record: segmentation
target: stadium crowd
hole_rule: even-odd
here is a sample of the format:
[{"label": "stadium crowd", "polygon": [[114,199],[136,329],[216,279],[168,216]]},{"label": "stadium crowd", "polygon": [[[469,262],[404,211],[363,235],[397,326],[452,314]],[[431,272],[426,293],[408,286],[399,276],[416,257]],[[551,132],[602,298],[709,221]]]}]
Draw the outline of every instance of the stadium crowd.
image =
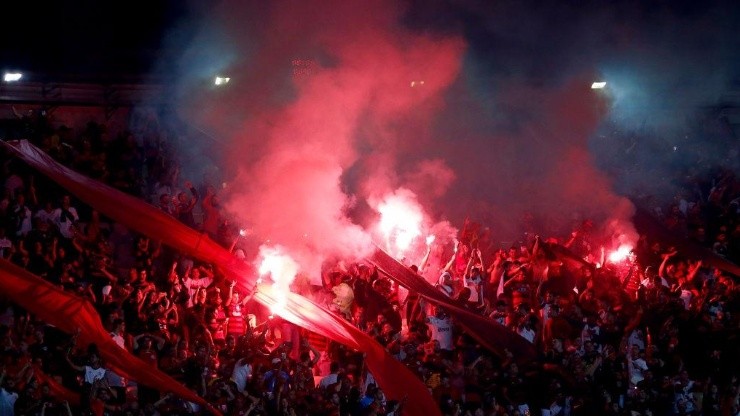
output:
[{"label": "stadium crowd", "polygon": [[[514,359],[516,350],[499,357],[479,346],[443,309],[405,291],[369,263],[331,264],[322,269],[323,286],[295,288],[343,316],[369,334],[422,379],[444,415],[740,415],[738,375],[738,278],[643,236],[631,256],[617,265],[598,258],[599,244],[591,238],[587,220],[567,236],[532,237],[531,241],[506,249],[486,249],[474,232],[463,233],[457,242],[437,249],[446,260],[410,266],[460,305],[498,322],[536,346],[539,358],[523,365]],[[363,354],[310,333],[273,316],[214,269],[110,221],[78,202],[52,181],[39,176],[8,153],[2,153],[3,198],[0,202],[0,256],[93,303],[112,338],[122,347],[183,383],[227,415],[400,415],[415,403],[388,399],[364,365]],[[85,414],[130,415],[202,414],[200,406],[125,379],[107,369],[94,345],[80,345],[75,334],[66,334],[39,320],[0,294],[0,415],[62,415]],[[187,225],[204,231],[232,250],[237,229],[223,217],[215,188],[183,180],[162,131],[154,122],[142,131],[109,137],[104,126],[92,122],[81,132],[35,120],[24,131],[31,141],[65,165],[151,203]],[[670,206],[650,207],[660,222],[728,260],[740,263],[740,181],[729,171],[718,169],[707,177],[695,178],[701,186],[686,189]],[[598,267],[575,267],[543,248],[557,242],[579,256],[593,255]],[[54,386],[63,386],[80,397],[63,394]]]}]

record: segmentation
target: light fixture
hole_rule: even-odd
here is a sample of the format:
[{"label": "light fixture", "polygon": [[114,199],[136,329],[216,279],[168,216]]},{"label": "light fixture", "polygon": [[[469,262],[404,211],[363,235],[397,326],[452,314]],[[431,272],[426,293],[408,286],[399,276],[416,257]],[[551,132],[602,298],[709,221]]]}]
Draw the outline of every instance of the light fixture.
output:
[{"label": "light fixture", "polygon": [[602,81],[600,82],[593,82],[591,86],[591,89],[604,89],[607,83]]},{"label": "light fixture", "polygon": [[19,81],[22,77],[22,74],[17,72],[7,72],[4,74],[4,78],[3,78],[5,82],[15,82]]}]

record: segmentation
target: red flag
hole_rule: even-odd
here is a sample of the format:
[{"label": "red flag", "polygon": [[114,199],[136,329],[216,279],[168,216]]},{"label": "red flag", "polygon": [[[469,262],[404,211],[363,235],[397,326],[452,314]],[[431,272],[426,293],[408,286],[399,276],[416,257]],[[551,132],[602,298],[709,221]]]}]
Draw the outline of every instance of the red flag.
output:
[{"label": "red flag", "polygon": [[203,405],[214,413],[220,415],[218,411],[214,409],[203,399],[164,373],[150,366],[117,345],[112,339],[101,323],[98,313],[88,301],[75,295],[71,294],[56,286],[5,260],[0,260],[0,288],[7,297],[32,313],[42,320],[68,333],[80,330],[80,341],[85,344],[96,343],[107,368],[114,370],[116,373],[157,389],[171,392],[185,399]]},{"label": "red flag", "polygon": [[[14,145],[4,142],[15,154],[31,166],[45,174],[85,202],[110,218],[128,227],[201,260],[213,263],[229,278],[249,292],[254,289],[257,278],[250,267],[202,233],[190,228],[145,202],[75,172],[59,164],[39,149],[24,140]],[[410,404],[406,410],[411,415],[430,416],[441,415],[424,383],[403,365],[389,354],[374,339],[342,319],[300,295],[288,293],[286,306],[278,313],[283,319],[355,349],[365,352],[368,367],[389,398],[400,400],[407,396]],[[277,304],[279,298],[274,292],[271,286],[261,285],[254,299],[268,307]]]},{"label": "red flag", "polygon": [[44,384],[48,386],[50,391],[54,397],[62,401],[66,401],[73,405],[79,405],[80,401],[80,395],[77,393],[70,390],[42,371],[40,367],[34,365],[33,370],[33,374],[40,385]]},{"label": "red flag", "polygon": [[511,331],[497,322],[470,311],[454,303],[448,297],[428,283],[425,279],[404,266],[379,248],[369,257],[372,262],[398,283],[415,292],[437,305],[443,306],[453,318],[466,329],[467,333],[487,348],[503,358],[507,355],[505,350],[511,352],[519,363],[528,362],[536,358],[536,350],[532,344],[519,335]]}]

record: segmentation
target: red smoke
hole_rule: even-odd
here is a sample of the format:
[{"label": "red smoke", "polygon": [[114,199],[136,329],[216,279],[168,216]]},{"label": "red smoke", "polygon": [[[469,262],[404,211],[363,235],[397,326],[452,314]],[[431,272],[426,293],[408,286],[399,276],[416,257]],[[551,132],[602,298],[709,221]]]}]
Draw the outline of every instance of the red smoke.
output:
[{"label": "red smoke", "polygon": [[[303,272],[317,274],[321,261],[327,255],[358,256],[365,254],[370,246],[370,236],[347,215],[348,209],[370,197],[380,198],[404,183],[395,173],[399,152],[418,152],[417,144],[428,140],[431,116],[442,106],[441,94],[456,79],[465,45],[459,38],[434,38],[412,33],[398,24],[402,11],[393,1],[359,2],[296,2],[270,2],[270,9],[256,17],[255,12],[227,1],[222,18],[235,42],[251,53],[238,68],[230,68],[232,91],[219,102],[200,103],[198,109],[212,128],[230,137],[227,159],[238,174],[229,184],[225,205],[229,212],[251,225],[257,238],[280,244],[300,263]],[[413,190],[440,197],[452,181],[455,174],[440,160],[428,161],[420,158],[405,169]],[[315,61],[308,76],[292,77],[292,63],[296,59]],[[233,109],[246,110],[246,117],[237,130],[223,130],[223,125],[234,124],[224,113],[233,114]],[[353,165],[362,178],[344,184],[344,176]],[[347,188],[360,185],[361,193]]]},{"label": "red smoke", "polygon": [[[242,58],[226,72],[233,79],[224,92],[198,102],[196,117],[228,140],[225,149],[227,166],[237,172],[224,196],[228,210],[254,229],[255,237],[282,245],[307,274],[315,276],[324,257],[331,255],[360,256],[366,253],[371,239],[367,232],[379,218],[368,206],[403,188],[412,191],[425,211],[425,224],[435,222],[428,218],[462,221],[467,215],[491,226],[493,242],[521,240],[523,230],[549,235],[567,233],[574,224],[590,217],[597,224],[612,224],[618,229],[600,230],[607,238],[630,234],[631,205],[611,191],[612,185],[593,163],[587,141],[607,112],[607,100],[589,88],[593,77],[589,72],[552,85],[535,85],[515,72],[493,80],[477,76],[472,65],[462,67],[465,44],[460,38],[426,35],[406,29],[400,22],[403,11],[396,2],[271,2],[267,11],[226,1],[219,16]],[[295,60],[311,62],[309,73],[293,74]],[[534,214],[528,230],[522,220],[526,212]]]}]

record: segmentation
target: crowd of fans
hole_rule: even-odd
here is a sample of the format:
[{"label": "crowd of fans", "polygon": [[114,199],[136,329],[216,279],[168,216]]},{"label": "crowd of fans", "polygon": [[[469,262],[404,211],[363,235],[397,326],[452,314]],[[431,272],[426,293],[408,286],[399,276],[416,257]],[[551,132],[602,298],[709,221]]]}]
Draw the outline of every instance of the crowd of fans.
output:
[{"label": "crowd of fans", "polygon": [[[538,358],[529,363],[516,362],[516,350],[499,357],[479,346],[446,311],[403,289],[369,263],[331,264],[322,271],[323,287],[303,287],[300,291],[336,311],[371,336],[424,381],[444,415],[737,415],[739,411],[738,365],[738,277],[707,266],[685,254],[643,237],[631,257],[615,265],[600,259],[598,267],[577,267],[545,250],[558,236],[507,249],[484,252],[470,234],[440,250],[449,261],[425,261],[411,267],[461,306],[493,319],[536,346]],[[93,303],[115,343],[183,383],[228,415],[399,415],[415,404],[387,398],[364,365],[363,354],[310,333],[274,317],[212,268],[111,222],[5,153],[2,157],[4,194],[0,204],[0,256]],[[13,299],[0,299],[1,415],[67,415],[88,413],[118,415],[201,414],[200,406],[118,376],[107,368],[94,345],[79,345],[76,334],[64,334],[13,304]],[[92,123],[82,132],[47,126],[29,130],[27,136],[56,160],[125,192],[144,198],[189,226],[201,229],[232,250],[235,232],[223,224],[215,189],[183,181],[156,124],[142,132],[109,138],[104,126]],[[683,234],[736,264],[740,259],[740,181],[729,172],[719,170],[709,178],[700,178],[706,189],[687,189],[670,206],[651,209],[668,228]],[[591,239],[588,221],[559,243],[581,257],[599,252],[599,243]],[[51,386],[57,382],[80,395],[78,403],[59,396]]]}]

